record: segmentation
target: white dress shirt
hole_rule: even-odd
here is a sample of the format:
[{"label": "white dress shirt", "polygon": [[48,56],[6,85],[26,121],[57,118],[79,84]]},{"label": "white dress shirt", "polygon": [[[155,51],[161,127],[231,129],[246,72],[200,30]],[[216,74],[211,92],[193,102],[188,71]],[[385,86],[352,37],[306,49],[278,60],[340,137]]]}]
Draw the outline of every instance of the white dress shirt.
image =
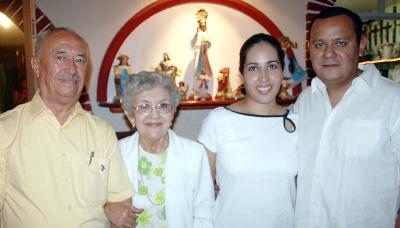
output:
[{"label": "white dress shirt", "polygon": [[333,109],[330,103],[326,88],[320,79],[314,78],[310,88],[306,89],[300,96],[294,107],[299,114],[299,164],[298,189],[296,207],[296,228],[303,228],[394,228],[399,206],[400,174],[399,158],[400,148],[400,85],[382,77],[374,65],[367,65],[362,68],[363,72],[359,77],[355,78],[339,103]]}]

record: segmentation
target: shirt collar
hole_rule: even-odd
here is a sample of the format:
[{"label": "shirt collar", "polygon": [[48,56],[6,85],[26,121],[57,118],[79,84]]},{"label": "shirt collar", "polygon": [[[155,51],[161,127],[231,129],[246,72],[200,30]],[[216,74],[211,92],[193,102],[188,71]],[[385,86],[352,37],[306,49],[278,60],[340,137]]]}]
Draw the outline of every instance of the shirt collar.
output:
[{"label": "shirt collar", "polygon": [[[359,69],[363,71],[359,76],[353,79],[351,87],[355,86],[359,86],[368,89],[368,91],[372,92],[372,90],[373,78],[380,74],[379,70],[376,68],[374,64],[367,64],[363,65],[359,65]],[[311,89],[312,93],[314,93],[318,91],[322,92],[326,92],[326,85],[317,77],[316,77],[312,79],[311,85]]]},{"label": "shirt collar", "polygon": [[353,80],[354,81],[360,81],[360,83],[364,83],[365,86],[372,92],[373,83],[374,79],[378,76],[381,77],[381,75],[380,71],[376,68],[374,64],[361,64],[363,65],[359,65],[359,69],[363,70],[363,72],[360,76]]},{"label": "shirt collar", "polygon": [[[38,117],[41,113],[46,112],[52,114],[50,115],[54,115],[52,111],[47,107],[43,101],[40,96],[40,92],[41,91],[37,90],[30,103],[29,112],[30,112],[32,117],[34,118]],[[79,102],[76,102],[75,105],[74,110],[71,115],[71,118],[74,118],[79,115],[84,116],[85,111],[82,107]]]},{"label": "shirt collar", "polygon": [[322,92],[322,93],[326,91],[326,86],[318,77],[314,77],[311,82],[311,89],[312,93],[316,93],[318,91]]}]

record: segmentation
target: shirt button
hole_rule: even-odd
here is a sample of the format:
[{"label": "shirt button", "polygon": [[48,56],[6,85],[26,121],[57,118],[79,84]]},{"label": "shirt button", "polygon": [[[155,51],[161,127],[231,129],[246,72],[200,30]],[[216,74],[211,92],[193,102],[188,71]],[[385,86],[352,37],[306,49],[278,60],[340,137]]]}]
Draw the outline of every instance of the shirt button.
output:
[{"label": "shirt button", "polygon": [[317,204],[314,200],[312,203],[313,206],[316,206]]},{"label": "shirt button", "polygon": [[67,209],[71,211],[72,209],[72,207],[71,206],[66,207],[69,208]]}]

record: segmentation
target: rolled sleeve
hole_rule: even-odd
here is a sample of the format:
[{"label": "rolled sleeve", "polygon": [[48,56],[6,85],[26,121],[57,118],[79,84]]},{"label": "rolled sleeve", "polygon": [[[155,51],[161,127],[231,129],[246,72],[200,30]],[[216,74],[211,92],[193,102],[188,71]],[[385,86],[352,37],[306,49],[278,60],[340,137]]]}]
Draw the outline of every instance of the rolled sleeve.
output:
[{"label": "rolled sleeve", "polygon": [[107,202],[117,202],[122,201],[133,196],[133,190],[129,180],[127,171],[123,162],[119,148],[118,149],[117,139],[112,129],[112,127],[108,132],[108,139],[110,139],[108,145],[108,151],[111,151],[110,158],[108,185],[107,192],[108,190]]}]

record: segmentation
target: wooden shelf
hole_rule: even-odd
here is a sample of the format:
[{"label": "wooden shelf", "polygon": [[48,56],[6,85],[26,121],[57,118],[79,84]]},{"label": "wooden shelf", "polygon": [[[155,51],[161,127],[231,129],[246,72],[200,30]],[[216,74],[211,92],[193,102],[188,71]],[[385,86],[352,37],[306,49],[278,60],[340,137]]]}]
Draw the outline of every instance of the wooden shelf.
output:
[{"label": "wooden shelf", "polygon": [[358,64],[370,64],[383,63],[387,63],[400,61],[400,58],[393,58],[391,59],[383,59],[377,60],[367,61],[361,62]]},{"label": "wooden shelf", "polygon": [[230,99],[213,99],[211,100],[192,100],[180,101],[180,105],[178,107],[179,110],[183,110],[202,109],[212,109],[221,106],[226,106],[228,105],[236,102],[240,100]]},{"label": "wooden shelf", "polygon": [[[192,100],[184,101],[180,101],[180,105],[178,106],[178,110],[191,110],[212,109],[222,106],[226,106],[235,102],[239,101],[240,100],[228,99],[214,99],[212,100],[203,100],[205,101],[199,100],[196,101]],[[114,101],[116,102],[99,102],[99,106],[109,108],[111,112],[116,113],[122,113],[123,111],[121,107],[121,105],[119,101]],[[292,96],[293,97],[289,97],[286,99],[277,99],[278,104],[280,104],[284,106],[288,106],[296,101],[296,97]]]}]

